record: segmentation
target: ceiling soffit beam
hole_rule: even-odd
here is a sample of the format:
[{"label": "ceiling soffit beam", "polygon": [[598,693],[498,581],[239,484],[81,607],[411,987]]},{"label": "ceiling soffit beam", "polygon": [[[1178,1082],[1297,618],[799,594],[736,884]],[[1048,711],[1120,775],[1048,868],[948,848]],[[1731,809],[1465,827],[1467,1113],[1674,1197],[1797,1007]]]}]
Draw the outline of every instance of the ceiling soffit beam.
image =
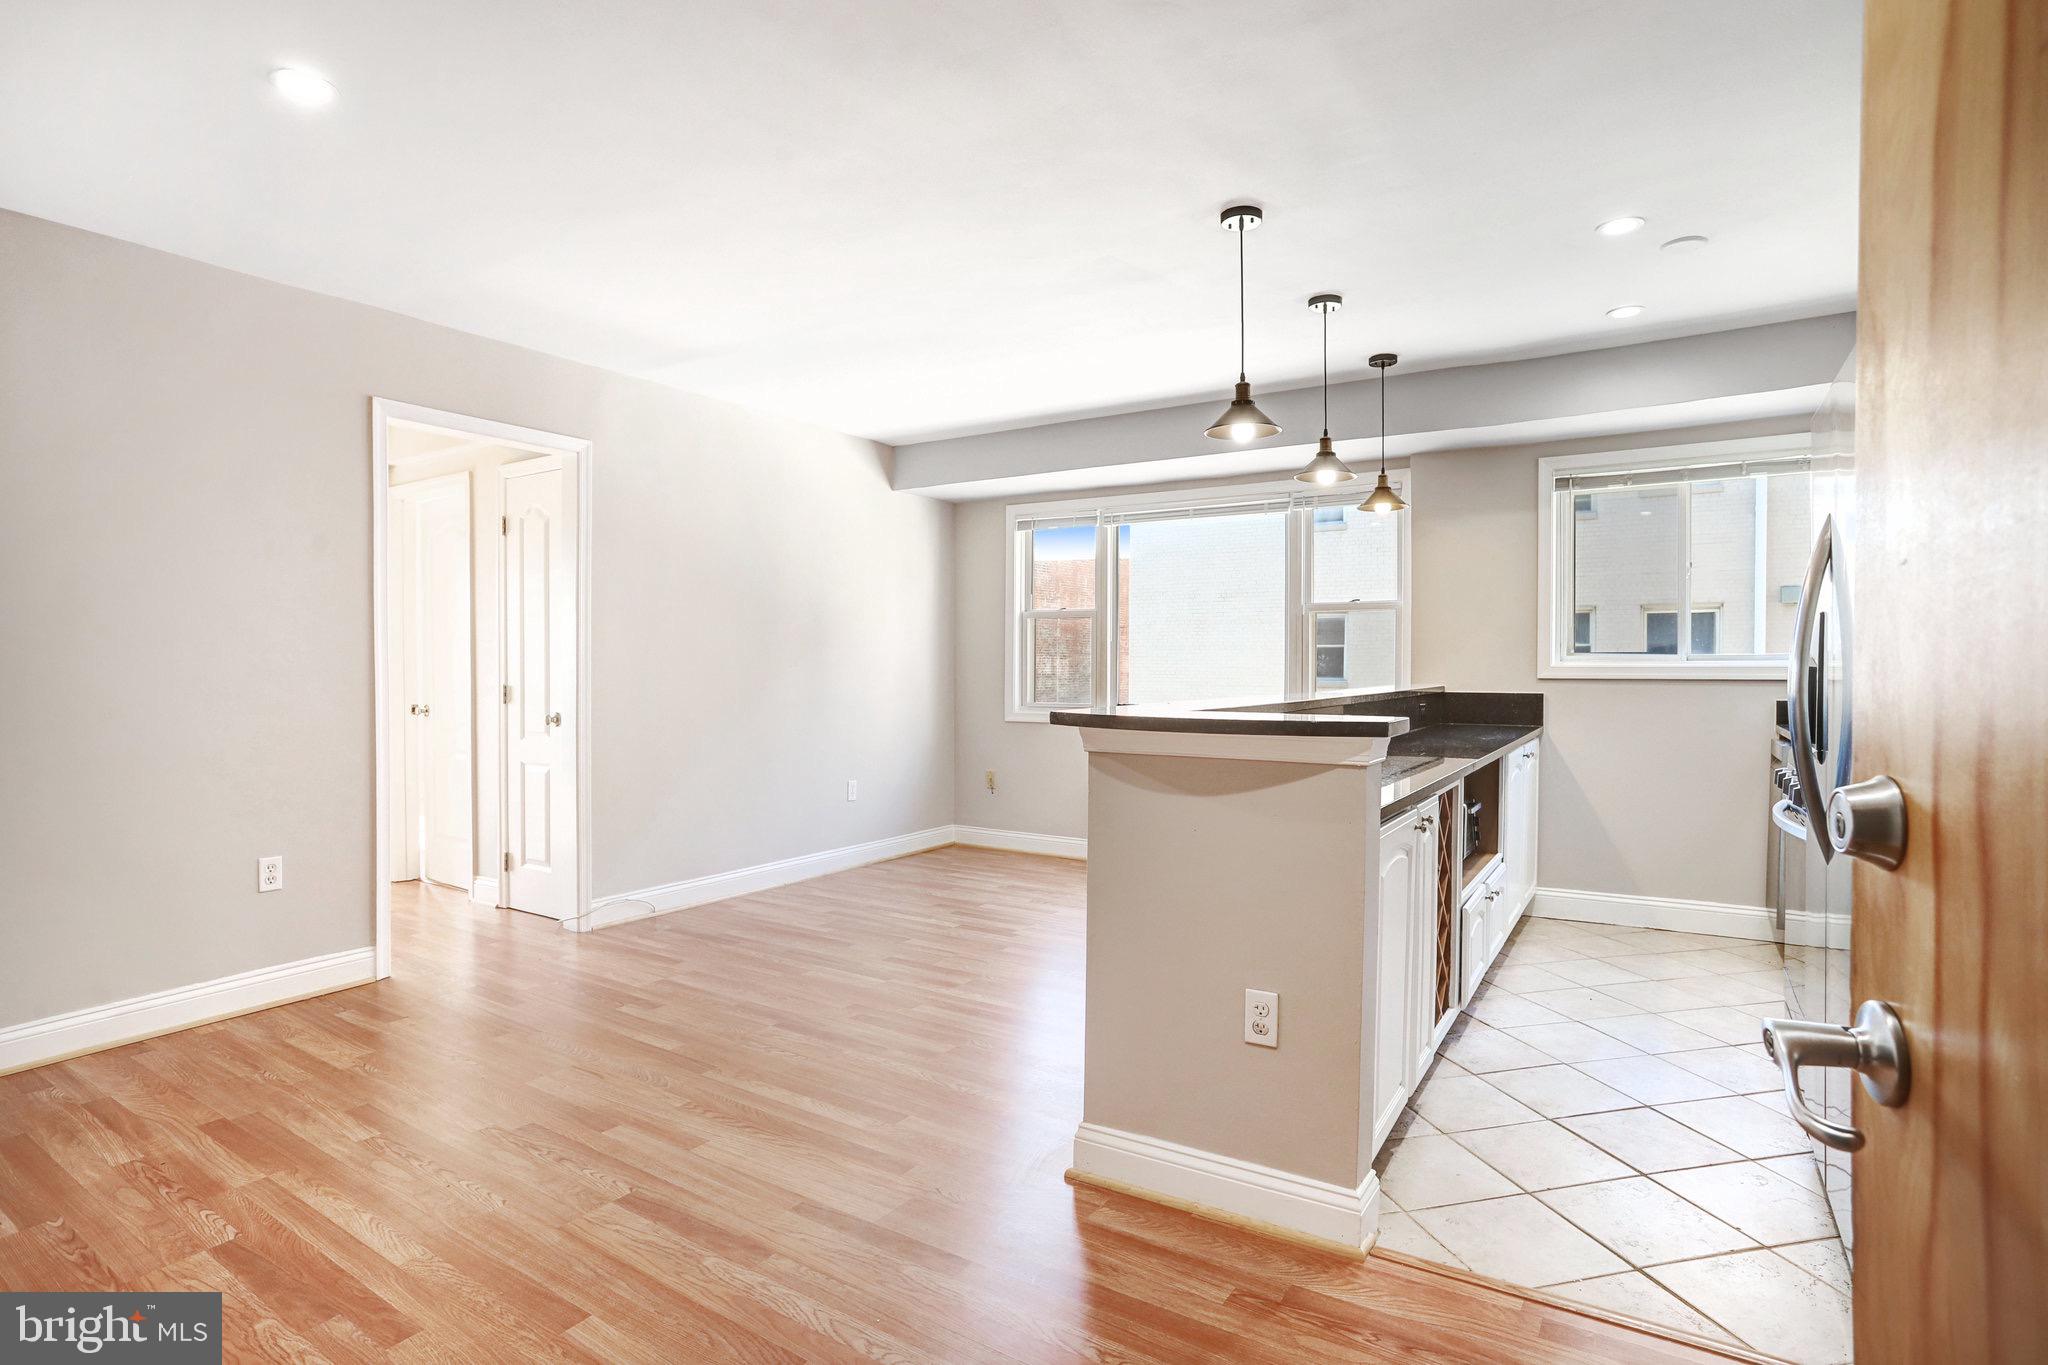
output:
[{"label": "ceiling soffit beam", "polygon": [[[1560,439],[1810,412],[1809,393],[1833,380],[1855,340],[1855,315],[1846,313],[1599,350],[1403,374],[1390,395],[1388,429],[1395,458],[1433,449]],[[995,496],[1010,492],[1191,478],[1210,465],[1218,476],[1284,468],[1303,445],[1288,435],[1221,452],[1203,434],[1213,403],[1203,402],[897,446],[891,482],[896,489],[950,498]],[[1353,435],[1339,445],[1348,460],[1377,420],[1377,380],[1367,379],[1331,386],[1331,429]],[[1312,387],[1275,392],[1261,401],[1282,427],[1298,431],[1320,427],[1320,389]]]}]

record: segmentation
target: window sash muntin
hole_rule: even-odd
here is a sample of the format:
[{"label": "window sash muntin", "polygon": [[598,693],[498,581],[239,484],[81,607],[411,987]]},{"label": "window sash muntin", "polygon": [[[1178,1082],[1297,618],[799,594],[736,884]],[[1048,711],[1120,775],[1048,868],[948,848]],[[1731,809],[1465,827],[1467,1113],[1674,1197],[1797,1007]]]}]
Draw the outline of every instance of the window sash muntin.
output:
[{"label": "window sash muntin", "polygon": [[[1284,512],[1286,576],[1283,599],[1284,684],[1288,693],[1309,694],[1316,687],[1313,624],[1317,613],[1377,611],[1393,615],[1396,685],[1404,685],[1409,667],[1410,528],[1403,517],[1397,529],[1395,589],[1393,597],[1325,602],[1308,600],[1316,506],[1352,504],[1357,494],[1309,494],[1278,487],[1268,492],[1249,490],[1215,498],[1148,506],[1115,498],[1092,510],[1076,505],[1043,514],[1012,514],[1007,520],[1014,555],[1009,605],[1013,618],[1010,715],[1016,719],[1041,719],[1061,705],[1034,704],[1031,699],[1032,640],[1030,623],[1035,619],[1093,618],[1091,661],[1096,705],[1105,705],[1118,695],[1119,571],[1118,527],[1141,521]],[[1096,605],[1091,608],[1033,608],[1032,531],[1053,525],[1096,525]],[[1405,494],[1405,469],[1391,483]]]},{"label": "window sash muntin", "polygon": [[[1814,462],[1801,456],[1780,459],[1699,465],[1699,473],[1675,478],[1631,478],[1624,472],[1593,476],[1557,476],[1552,483],[1552,518],[1564,544],[1553,568],[1558,580],[1554,588],[1562,609],[1553,613],[1552,666],[1570,667],[1572,661],[1646,663],[1651,667],[1709,663],[1764,665],[1784,662],[1786,654],[1722,651],[1706,653],[1693,650],[1691,617],[1703,611],[1716,615],[1716,644],[1720,644],[1720,605],[1702,606],[1694,602],[1692,493],[1698,484],[1744,481],[1766,488],[1768,478],[1810,471]],[[1646,646],[1641,652],[1576,649],[1575,624],[1577,612],[1596,609],[1579,605],[1577,594],[1579,529],[1581,520],[1598,520],[1577,511],[1577,500],[1589,479],[1608,480],[1594,485],[1594,491],[1672,489],[1678,498],[1680,532],[1675,548],[1680,560],[1680,607],[1639,605],[1645,619],[1654,614],[1678,611],[1683,614],[1676,653],[1652,652]],[[1760,545],[1768,535],[1768,521],[1760,515],[1754,533]],[[1671,474],[1672,467],[1664,466],[1645,474]]]}]

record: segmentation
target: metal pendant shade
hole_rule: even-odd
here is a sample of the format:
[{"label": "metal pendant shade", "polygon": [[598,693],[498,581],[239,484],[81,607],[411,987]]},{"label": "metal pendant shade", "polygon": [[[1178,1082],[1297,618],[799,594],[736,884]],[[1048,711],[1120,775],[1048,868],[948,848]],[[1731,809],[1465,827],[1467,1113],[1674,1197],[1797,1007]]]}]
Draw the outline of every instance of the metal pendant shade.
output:
[{"label": "metal pendant shade", "polygon": [[1252,401],[1250,385],[1241,375],[1236,385],[1234,400],[1205,434],[1213,438],[1227,439],[1242,443],[1278,434],[1281,429]]},{"label": "metal pendant shade", "polygon": [[1387,474],[1383,471],[1379,474],[1374,491],[1359,505],[1359,509],[1383,514],[1403,510],[1407,506],[1391,486]]},{"label": "metal pendant shade", "polygon": [[1407,505],[1393,489],[1387,475],[1385,465],[1386,423],[1385,412],[1385,394],[1386,370],[1398,362],[1398,356],[1392,353],[1377,353],[1370,357],[1367,363],[1379,372],[1380,404],[1380,468],[1375,488],[1359,506],[1358,510],[1383,514],[1405,510]]},{"label": "metal pendant shade", "polygon": [[1335,453],[1328,427],[1328,316],[1342,307],[1342,296],[1333,293],[1317,294],[1309,300],[1309,306],[1322,315],[1323,367],[1323,429],[1316,454],[1308,465],[1294,476],[1298,481],[1325,486],[1352,480],[1356,475]]},{"label": "metal pendant shade", "polygon": [[1352,480],[1357,476],[1336,454],[1329,436],[1326,432],[1320,440],[1317,453],[1308,465],[1294,476],[1298,481],[1320,485],[1330,485]]},{"label": "metal pendant shade", "polygon": [[1282,428],[1255,405],[1245,367],[1245,317],[1244,236],[1262,222],[1263,212],[1255,206],[1237,205],[1225,210],[1221,217],[1222,227],[1238,235],[1240,299],[1240,369],[1233,400],[1206,433],[1210,437],[1244,443],[1278,434]]}]

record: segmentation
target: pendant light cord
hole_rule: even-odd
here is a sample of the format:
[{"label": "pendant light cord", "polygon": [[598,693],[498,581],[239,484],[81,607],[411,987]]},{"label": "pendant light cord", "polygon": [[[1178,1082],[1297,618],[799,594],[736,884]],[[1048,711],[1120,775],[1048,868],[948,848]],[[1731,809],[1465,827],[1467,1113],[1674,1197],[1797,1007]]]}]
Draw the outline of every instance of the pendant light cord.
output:
[{"label": "pendant light cord", "polygon": [[1322,339],[1323,365],[1322,380],[1323,434],[1326,438],[1329,434],[1328,421],[1329,372],[1328,361],[1328,325],[1329,309],[1325,307],[1321,310],[1322,316]]},{"label": "pendant light cord", "polygon": [[1379,372],[1380,422],[1380,475],[1384,479],[1385,471],[1385,451],[1386,429],[1385,400],[1385,368],[1381,367]]},{"label": "pendant light cord", "polygon": [[1244,239],[1248,231],[1248,226],[1241,222],[1236,234],[1239,242],[1240,306],[1240,381],[1245,377],[1247,352],[1246,341],[1246,304]]}]

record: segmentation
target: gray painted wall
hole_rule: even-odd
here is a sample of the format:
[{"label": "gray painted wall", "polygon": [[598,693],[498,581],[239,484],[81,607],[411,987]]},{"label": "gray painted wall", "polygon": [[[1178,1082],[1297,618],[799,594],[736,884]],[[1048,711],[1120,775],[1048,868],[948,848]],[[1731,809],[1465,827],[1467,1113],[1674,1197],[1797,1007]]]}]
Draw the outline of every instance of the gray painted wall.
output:
[{"label": "gray painted wall", "polygon": [[[1413,465],[1414,682],[1459,688],[1544,692],[1548,722],[1542,773],[1541,881],[1545,887],[1761,905],[1767,816],[1761,799],[1778,686],[1775,682],[1540,680],[1536,677],[1538,515],[1534,465],[1544,455],[1807,431],[1809,416],[1638,434],[1631,439],[1430,453]],[[1077,737],[1065,727],[1003,719],[1004,588],[1003,502],[961,503],[955,528],[957,737],[956,813],[961,824],[1066,836],[1087,833],[1087,770]],[[982,774],[997,769],[998,793],[987,794]]]},{"label": "gray painted wall", "polygon": [[[18,215],[0,213],[0,518],[0,688],[14,721],[0,794],[0,858],[8,872],[0,919],[0,1026],[371,943],[372,919],[369,398],[376,395],[594,439],[593,890],[607,895],[947,823],[952,818],[951,508],[890,490],[884,447]],[[286,856],[286,889],[258,897],[253,863],[265,853]]]},{"label": "gray painted wall", "polygon": [[[1413,635],[1416,680],[1481,690],[1542,691],[1547,699],[1540,796],[1539,882],[1546,887],[1751,905],[1763,904],[1767,764],[1780,683],[1763,681],[1537,679],[1537,510],[1535,464],[1540,457],[1588,448],[1579,444],[1445,453],[1424,457],[1419,474],[1413,557],[1416,596]],[[1808,430],[1808,420],[1645,434],[1629,444],[1651,446]]]}]

